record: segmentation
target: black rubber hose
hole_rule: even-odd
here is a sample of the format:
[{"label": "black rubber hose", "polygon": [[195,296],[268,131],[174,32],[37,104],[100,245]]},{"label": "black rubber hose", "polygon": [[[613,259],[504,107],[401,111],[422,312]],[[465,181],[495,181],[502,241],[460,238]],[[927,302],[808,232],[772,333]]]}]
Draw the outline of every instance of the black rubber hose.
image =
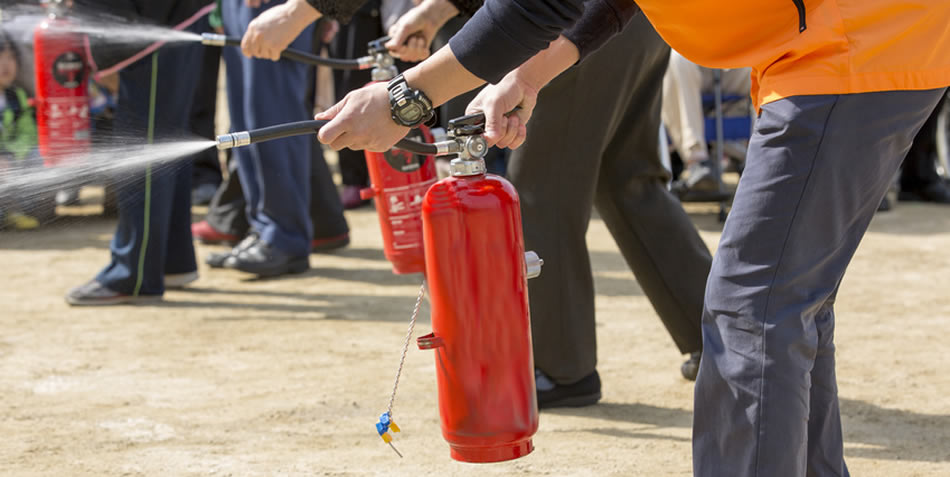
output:
[{"label": "black rubber hose", "polygon": [[[357,60],[351,59],[344,59],[328,58],[298,50],[288,48],[281,52],[281,58],[305,64],[325,66],[335,69],[342,70],[356,70],[369,68],[372,65],[362,65]],[[229,37],[225,39],[225,46],[233,46],[240,47],[241,43],[241,38]]]},{"label": "black rubber hose", "polygon": [[[255,143],[288,137],[309,134],[315,134],[325,125],[330,121],[324,120],[308,120],[283,124],[247,131],[250,138],[250,143]],[[402,139],[394,147],[417,154],[430,155],[435,155],[438,151],[434,144],[423,143],[409,139]]]}]

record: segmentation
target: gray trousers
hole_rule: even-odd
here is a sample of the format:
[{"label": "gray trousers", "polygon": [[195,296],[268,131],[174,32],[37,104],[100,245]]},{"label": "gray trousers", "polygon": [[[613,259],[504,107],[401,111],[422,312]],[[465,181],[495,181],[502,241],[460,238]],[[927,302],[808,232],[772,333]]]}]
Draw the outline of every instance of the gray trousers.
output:
[{"label": "gray trousers", "polygon": [[681,352],[698,351],[701,347],[700,320],[704,287],[711,261],[710,253],[678,201],[666,189],[668,174],[659,161],[658,146],[662,82],[670,50],[641,15],[624,32],[578,66],[571,68],[543,89],[528,129],[528,143],[513,152],[508,169],[509,176],[520,193],[526,249],[537,251],[546,263],[541,277],[529,281],[535,365],[559,384],[572,384],[596,370],[594,288],[585,235],[594,205],[609,229],[625,259]]},{"label": "gray trousers", "polygon": [[763,106],[751,140],[747,163],[709,275],[703,317],[704,352],[695,389],[693,444],[694,475],[732,477],[816,477],[849,475],[845,463],[835,373],[833,305],[839,284],[856,249],[914,137],[945,91],[934,90],[839,95],[803,96],[783,99]]}]

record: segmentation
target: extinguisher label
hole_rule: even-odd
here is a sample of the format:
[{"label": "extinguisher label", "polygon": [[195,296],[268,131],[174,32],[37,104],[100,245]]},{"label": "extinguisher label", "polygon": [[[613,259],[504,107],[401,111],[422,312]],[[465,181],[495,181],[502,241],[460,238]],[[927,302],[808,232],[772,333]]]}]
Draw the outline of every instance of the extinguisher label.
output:
[{"label": "extinguisher label", "polygon": [[85,78],[86,70],[85,64],[79,53],[72,51],[67,51],[58,56],[54,61],[52,68],[52,75],[60,85],[66,88],[74,88],[80,86]]},{"label": "extinguisher label", "polygon": [[393,238],[392,245],[395,250],[415,248],[422,246],[422,232],[421,213],[423,198],[428,188],[437,181],[433,179],[429,181],[399,187],[384,189],[382,194],[389,199],[387,205]]},{"label": "extinguisher label", "polygon": [[88,103],[85,97],[67,97],[63,98],[47,98],[46,124],[50,131],[61,135],[65,133],[75,139],[86,139],[89,134],[89,110]]},{"label": "extinguisher label", "polygon": [[[393,148],[383,153],[383,157],[390,166],[397,171],[405,173],[413,172],[421,168],[428,156],[419,155],[403,150],[397,148]],[[418,129],[412,129],[406,138],[422,142],[426,142],[423,133]]]}]

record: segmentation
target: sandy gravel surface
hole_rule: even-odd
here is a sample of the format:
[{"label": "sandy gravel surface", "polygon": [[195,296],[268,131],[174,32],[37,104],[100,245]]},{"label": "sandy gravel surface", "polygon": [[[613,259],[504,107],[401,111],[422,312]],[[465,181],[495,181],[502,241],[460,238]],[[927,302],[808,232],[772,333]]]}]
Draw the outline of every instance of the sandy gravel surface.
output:
[{"label": "sandy gravel surface", "polygon": [[[67,289],[86,280],[106,263],[113,222],[95,216],[95,205],[69,209],[75,216],[33,233],[0,233],[0,437],[0,474],[21,476],[182,475],[595,475],[644,476],[689,475],[692,385],[678,376],[681,359],[601,222],[594,219],[589,236],[598,292],[599,368],[604,384],[604,402],[586,409],[543,412],[534,454],[506,464],[475,465],[452,462],[439,432],[433,358],[428,352],[410,351],[394,413],[403,430],[396,442],[406,457],[400,460],[373,432],[376,417],[385,409],[419,278],[393,276],[382,254],[374,210],[366,209],[347,214],[353,229],[353,245],[339,253],[312,256],[310,273],[292,278],[258,281],[236,272],[201,270],[202,276],[192,289],[168,293],[162,305],[80,309],[67,307],[61,298]],[[903,203],[896,211],[878,216],[857,256],[838,297],[838,366],[848,461],[854,476],[950,476],[950,230],[950,209]],[[708,208],[689,207],[709,246],[715,246],[720,230]],[[416,334],[429,332],[427,306]],[[218,247],[199,247],[201,256]]]}]

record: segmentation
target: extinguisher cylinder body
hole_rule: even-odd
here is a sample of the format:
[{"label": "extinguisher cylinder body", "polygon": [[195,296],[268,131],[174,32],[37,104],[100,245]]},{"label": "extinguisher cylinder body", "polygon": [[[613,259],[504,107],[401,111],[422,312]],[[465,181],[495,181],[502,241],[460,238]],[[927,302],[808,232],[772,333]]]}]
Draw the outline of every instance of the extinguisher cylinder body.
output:
[{"label": "extinguisher cylinder body", "polygon": [[[416,154],[396,148],[381,153],[366,151],[365,155],[371,186],[360,193],[363,199],[374,198],[382,236],[385,256],[391,263],[395,274],[425,273],[421,212],[423,199],[427,190],[437,179],[434,156]],[[422,142],[432,143],[434,139],[427,127],[421,127],[411,131],[408,137]]]},{"label": "extinguisher cylinder body", "polygon": [[423,206],[426,270],[432,308],[432,347],[436,354],[439,406],[443,436],[450,445],[451,458],[467,462],[497,462],[521,457],[533,451],[532,437],[538,426],[525,259],[519,201],[515,188],[503,178],[489,174],[444,178],[429,189]]},{"label": "extinguisher cylinder body", "polygon": [[47,166],[56,165],[66,156],[74,157],[88,152],[90,144],[90,125],[88,91],[88,68],[84,53],[84,37],[71,27],[68,19],[50,15],[34,29],[34,59],[37,123],[39,151]]}]

